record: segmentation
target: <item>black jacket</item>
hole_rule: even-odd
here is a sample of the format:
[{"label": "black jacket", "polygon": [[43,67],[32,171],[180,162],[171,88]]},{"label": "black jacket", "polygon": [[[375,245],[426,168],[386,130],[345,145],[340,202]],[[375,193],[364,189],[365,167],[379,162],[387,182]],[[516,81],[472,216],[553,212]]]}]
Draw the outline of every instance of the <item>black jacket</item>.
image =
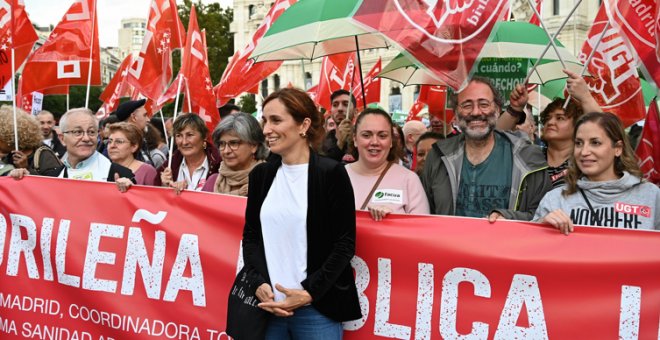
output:
[{"label": "black jacket", "polygon": [[53,130],[51,133],[52,142],[52,146],[49,146],[55,153],[60,159],[64,154],[66,152],[66,148],[59,139],[57,133]]},{"label": "black jacket", "polygon": [[[361,312],[352,269],[350,263],[355,251],[356,226],[354,196],[349,177],[343,165],[310,151],[308,179],[307,242],[307,278],[301,283],[305,290],[309,292],[313,299],[312,305],[325,316],[337,321],[347,321],[361,318]],[[260,210],[282,161],[278,156],[271,161],[257,165],[250,174],[242,246],[245,266],[259,284],[270,283],[261,231]]]}]

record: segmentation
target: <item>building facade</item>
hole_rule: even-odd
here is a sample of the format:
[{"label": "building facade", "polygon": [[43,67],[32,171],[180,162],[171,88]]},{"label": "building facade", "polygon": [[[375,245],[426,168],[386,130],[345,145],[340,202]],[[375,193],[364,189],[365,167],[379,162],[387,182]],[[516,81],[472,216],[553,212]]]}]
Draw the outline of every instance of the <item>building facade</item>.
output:
[{"label": "building facade", "polygon": [[129,54],[133,54],[137,53],[141,50],[142,44],[146,30],[146,26],[147,20],[144,18],[126,18],[121,20],[121,27],[118,33],[118,45],[119,53],[117,56],[122,60]]},{"label": "building facade", "polygon": [[[262,82],[257,100],[257,104],[270,93],[290,83],[296,87],[306,89],[318,83],[320,73],[322,58],[311,61],[287,61],[274,73]],[[233,0],[234,20],[229,28],[234,35],[234,45],[236,50],[243,49],[251,38],[275,0]],[[581,2],[578,8],[565,25],[558,39],[577,56],[585,39],[592,22],[598,10],[599,0],[587,0]],[[407,112],[414,102],[419,90],[418,86],[403,86],[397,82],[382,78],[381,83],[381,101],[379,105],[392,113]],[[544,0],[543,7],[541,12],[544,23],[550,32],[555,32],[573,8],[573,1],[565,0]],[[396,56],[400,53],[396,48],[361,51],[361,55],[363,75],[367,73],[381,57],[383,67]],[[527,0],[513,0],[511,7],[515,20],[528,21],[534,13]]]}]

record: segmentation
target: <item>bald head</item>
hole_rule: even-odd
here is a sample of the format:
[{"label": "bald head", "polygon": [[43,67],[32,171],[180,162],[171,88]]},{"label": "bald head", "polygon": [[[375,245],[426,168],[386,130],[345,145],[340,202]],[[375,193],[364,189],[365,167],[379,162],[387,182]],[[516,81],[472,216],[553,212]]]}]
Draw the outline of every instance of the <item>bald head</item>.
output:
[{"label": "bald head", "polygon": [[420,121],[409,121],[405,123],[402,129],[403,131],[407,150],[413,150],[415,144],[416,144],[417,140],[422,134],[426,132],[426,128],[425,124]]}]

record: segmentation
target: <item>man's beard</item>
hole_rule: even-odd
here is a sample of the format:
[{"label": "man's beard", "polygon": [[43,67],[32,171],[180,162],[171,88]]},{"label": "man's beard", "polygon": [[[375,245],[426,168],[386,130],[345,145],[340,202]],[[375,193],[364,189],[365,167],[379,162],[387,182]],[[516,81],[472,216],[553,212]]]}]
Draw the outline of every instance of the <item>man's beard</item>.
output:
[{"label": "man's beard", "polygon": [[[458,123],[461,130],[465,134],[468,139],[479,141],[484,140],[490,135],[495,128],[497,120],[497,116],[494,110],[487,115],[481,115],[477,116],[471,115],[463,116],[459,114],[458,117]],[[469,128],[469,124],[475,121],[482,121],[488,123],[484,130],[480,128],[479,129]]]}]

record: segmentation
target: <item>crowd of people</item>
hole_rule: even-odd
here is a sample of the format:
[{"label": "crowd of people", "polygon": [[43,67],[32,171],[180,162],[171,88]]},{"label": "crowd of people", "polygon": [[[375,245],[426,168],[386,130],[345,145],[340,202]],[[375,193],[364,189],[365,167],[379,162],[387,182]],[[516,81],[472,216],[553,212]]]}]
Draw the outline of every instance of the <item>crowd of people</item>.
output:
[{"label": "crowd of people", "polygon": [[[233,106],[222,107],[222,120],[213,132],[197,114],[181,114],[174,120],[149,122],[143,100],[125,102],[109,117],[100,122],[89,109],[71,109],[60,118],[57,131],[53,114],[44,110],[35,117],[21,113],[18,118],[19,146],[14,146],[14,125],[10,108],[0,108],[0,173],[18,179],[30,175],[115,182],[120,192],[126,192],[133,184],[169,187],[179,194],[186,189],[247,197],[243,243],[244,264],[258,284],[259,307],[274,315],[266,331],[269,339],[285,338],[289,332],[300,338],[314,338],[319,332],[334,340],[341,337],[341,322],[361,317],[350,261],[355,252],[356,210],[368,211],[373,219],[380,222],[390,214],[429,214],[487,218],[490,223],[503,219],[548,223],[568,236],[576,224],[631,229],[660,229],[660,189],[643,179],[621,120],[611,113],[603,112],[593,99],[581,77],[568,71],[567,90],[572,98],[565,107],[563,98],[553,101],[540,113],[541,136],[536,136],[525,86],[516,86],[506,106],[501,95],[488,78],[475,77],[453,98],[455,117],[450,131],[436,117],[429,127],[414,119],[399,128],[384,109],[368,108],[358,114],[355,98],[345,89],[334,92],[325,118],[305,91],[287,88],[274,92],[264,99],[261,121]],[[175,144],[170,158],[165,140],[172,136]],[[622,209],[623,204],[640,210]]]}]

